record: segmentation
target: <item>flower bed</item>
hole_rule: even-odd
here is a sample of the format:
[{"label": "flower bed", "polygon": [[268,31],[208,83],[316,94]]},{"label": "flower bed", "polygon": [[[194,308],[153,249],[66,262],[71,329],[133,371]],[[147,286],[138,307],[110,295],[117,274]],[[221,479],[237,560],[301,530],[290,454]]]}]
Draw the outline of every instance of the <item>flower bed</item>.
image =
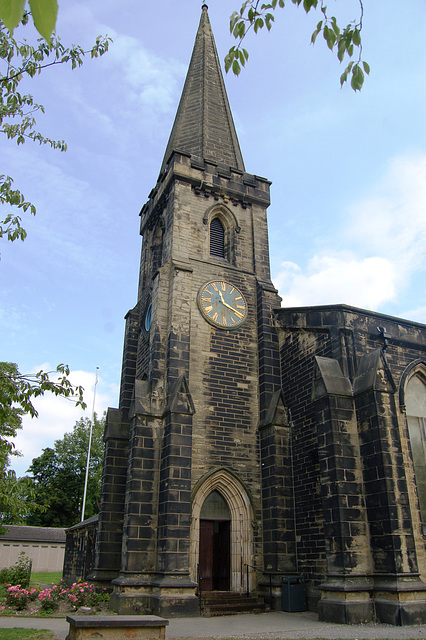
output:
[{"label": "flower bed", "polygon": [[15,608],[19,611],[25,609],[30,601],[34,601],[37,597],[38,591],[36,588],[29,589],[23,588],[22,589],[20,584],[13,586],[8,583],[6,594],[5,603],[8,607]]},{"label": "flower bed", "polygon": [[59,584],[52,584],[49,588],[39,589],[35,588],[29,589],[22,588],[21,585],[6,585],[6,596],[0,608],[0,614],[10,614],[16,612],[21,612],[29,610],[28,613],[35,613],[50,614],[55,612],[59,609],[64,612],[75,611],[82,607],[97,608],[108,602],[109,598],[108,594],[106,590],[96,591],[94,585],[86,582],[77,582],[67,589],[61,580]]}]

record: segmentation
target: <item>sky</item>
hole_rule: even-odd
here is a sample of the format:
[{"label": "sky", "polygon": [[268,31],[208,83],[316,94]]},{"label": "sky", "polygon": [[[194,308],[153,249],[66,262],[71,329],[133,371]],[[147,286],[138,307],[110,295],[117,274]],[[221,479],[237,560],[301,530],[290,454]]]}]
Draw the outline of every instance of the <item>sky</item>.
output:
[{"label": "sky", "polygon": [[[76,42],[88,50],[99,33],[113,38],[109,53],[73,71],[63,66],[48,68],[24,86],[46,110],[38,119],[38,130],[51,138],[67,140],[68,150],[64,153],[29,142],[19,147],[4,137],[0,147],[1,172],[14,177],[15,185],[38,207],[35,219],[23,214],[28,237],[24,242],[0,240],[0,310],[1,360],[16,362],[23,373],[55,369],[60,362],[70,365],[72,382],[85,386],[86,414],[64,399],[46,396],[37,400],[38,419],[26,417],[14,445],[24,455],[12,458],[11,468],[23,476],[34,458],[68,431],[82,415],[91,416],[96,368],[100,368],[94,407],[98,414],[118,404],[125,313],[135,305],[140,254],[139,212],[155,184],[174,119],[201,14],[201,2],[166,0],[156,3],[129,0],[87,0],[60,3],[57,32],[66,46]],[[343,303],[426,324],[426,129],[425,125],[426,7],[424,0],[364,0],[363,57],[372,69],[360,94],[340,85],[341,65],[319,37],[314,47],[309,39],[320,17],[286,3],[286,10],[278,10],[272,31],[246,39],[249,63],[238,78],[228,73],[225,80],[247,172],[271,179],[271,204],[268,214],[272,279],[281,294],[283,307]],[[221,60],[233,42],[229,34],[229,15],[240,6],[236,0],[209,0],[209,15]],[[328,9],[343,25],[359,15],[359,0],[329,0]]]}]

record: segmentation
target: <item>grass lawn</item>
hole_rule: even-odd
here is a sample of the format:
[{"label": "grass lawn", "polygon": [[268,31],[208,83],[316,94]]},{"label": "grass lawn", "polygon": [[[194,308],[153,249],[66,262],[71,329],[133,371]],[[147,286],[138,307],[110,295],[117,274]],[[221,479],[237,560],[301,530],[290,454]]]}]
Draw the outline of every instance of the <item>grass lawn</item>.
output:
[{"label": "grass lawn", "polygon": [[54,637],[53,633],[47,630],[25,629],[13,628],[8,629],[0,629],[0,640],[50,640]]},{"label": "grass lawn", "polygon": [[50,585],[52,582],[56,584],[59,582],[62,576],[62,572],[32,572],[31,577],[31,583],[30,581],[31,586],[41,585]]}]

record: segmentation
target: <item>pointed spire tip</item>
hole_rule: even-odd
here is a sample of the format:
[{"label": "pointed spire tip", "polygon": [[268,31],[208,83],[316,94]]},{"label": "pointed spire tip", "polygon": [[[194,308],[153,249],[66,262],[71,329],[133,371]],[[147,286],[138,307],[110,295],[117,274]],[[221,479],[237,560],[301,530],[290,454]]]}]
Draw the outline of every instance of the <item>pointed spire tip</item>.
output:
[{"label": "pointed spire tip", "polygon": [[[208,15],[206,2],[202,3],[202,13],[180,102],[166,150],[162,167],[165,168],[173,151],[188,153],[201,158],[207,158],[215,162],[244,171],[244,165],[228,100],[212,31]],[[220,130],[220,145],[218,141],[218,130]]]}]

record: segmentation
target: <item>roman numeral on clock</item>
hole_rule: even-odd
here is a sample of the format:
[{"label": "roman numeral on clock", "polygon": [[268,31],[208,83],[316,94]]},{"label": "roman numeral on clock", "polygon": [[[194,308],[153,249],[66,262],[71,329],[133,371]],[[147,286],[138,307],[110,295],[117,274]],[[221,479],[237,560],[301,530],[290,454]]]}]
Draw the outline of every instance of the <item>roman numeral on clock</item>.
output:
[{"label": "roman numeral on clock", "polygon": [[218,280],[205,283],[199,290],[197,301],[201,313],[208,322],[218,329],[230,330],[235,330],[243,324],[247,317],[247,304],[244,296],[239,289],[225,280]]}]

